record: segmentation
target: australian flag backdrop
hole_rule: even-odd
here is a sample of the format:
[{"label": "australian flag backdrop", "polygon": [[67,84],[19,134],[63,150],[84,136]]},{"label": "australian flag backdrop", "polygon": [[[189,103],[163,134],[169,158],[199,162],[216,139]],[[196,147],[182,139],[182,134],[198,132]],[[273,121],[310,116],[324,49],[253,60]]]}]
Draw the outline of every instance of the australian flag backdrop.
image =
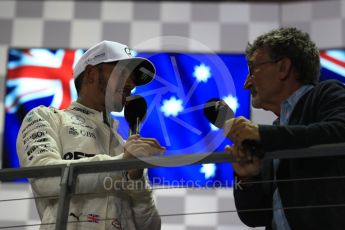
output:
[{"label": "australian flag backdrop", "polygon": [[[148,106],[148,111],[146,119],[142,125],[141,135],[145,137],[154,137],[167,148],[166,155],[197,153],[217,151],[223,151],[226,144],[231,144],[223,136],[222,131],[211,125],[203,115],[203,106],[210,98],[220,98],[225,100],[235,113],[236,116],[244,116],[250,119],[250,94],[242,88],[248,71],[244,54],[181,53],[132,52],[134,56],[146,57],[152,61],[156,67],[157,73],[155,80],[147,85],[135,88],[132,93],[141,95],[146,99]],[[15,168],[19,166],[16,150],[16,137],[24,116],[32,109],[40,105],[51,106],[61,109],[67,108],[77,97],[72,76],[73,67],[84,51],[80,49],[75,50],[61,49],[54,50],[41,48],[35,49],[13,49],[9,50],[7,69],[5,103],[5,120],[3,142],[3,168]],[[208,186],[212,185],[225,186],[232,186],[232,169],[229,163],[209,164],[166,168],[162,167],[149,170],[151,183],[178,186]],[[124,119],[123,113],[112,113],[114,118],[120,121],[119,132],[126,140],[128,136],[128,126]]]},{"label": "australian flag backdrop", "polygon": [[[152,83],[135,89],[133,93],[144,96],[148,104],[148,115],[142,126],[141,135],[148,137],[154,137],[163,145],[167,147],[167,155],[172,154],[197,153],[211,151],[222,151],[228,140],[223,140],[213,143],[212,149],[208,149],[210,138],[220,137],[222,131],[215,128],[203,117],[201,105],[211,98],[223,98],[235,112],[236,116],[250,117],[249,94],[243,88],[243,84],[248,71],[244,54],[176,53],[162,53],[140,52],[133,55],[149,58],[155,64],[157,71],[157,77]],[[22,120],[28,111],[40,105],[51,106],[61,109],[67,108],[77,97],[72,77],[73,67],[84,51],[80,49],[75,50],[61,49],[52,50],[48,49],[10,49],[7,67],[5,103],[5,118],[3,142],[3,168],[15,168],[19,166],[16,150],[16,138]],[[153,183],[183,186],[203,186],[210,185],[210,182],[216,182],[220,185],[232,186],[232,170],[229,163],[222,164],[209,164],[179,167],[150,169],[149,174]],[[322,50],[320,54],[322,67],[320,80],[335,79],[345,82],[345,50],[339,49]],[[123,117],[123,113],[114,113],[113,116],[120,121],[119,132],[126,140],[128,136],[128,126]],[[196,180],[198,184],[187,184]],[[177,184],[171,184],[173,180]]]}]

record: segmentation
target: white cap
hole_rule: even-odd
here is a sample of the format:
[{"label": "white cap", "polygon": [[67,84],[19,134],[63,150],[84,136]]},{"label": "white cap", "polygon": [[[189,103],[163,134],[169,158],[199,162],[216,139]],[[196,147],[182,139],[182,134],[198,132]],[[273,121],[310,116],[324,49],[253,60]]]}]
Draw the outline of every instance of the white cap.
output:
[{"label": "white cap", "polygon": [[87,65],[96,65],[100,63],[106,63],[113,62],[122,61],[126,62],[126,65],[130,67],[131,70],[133,70],[134,80],[136,85],[142,85],[146,84],[151,81],[154,77],[155,73],[155,68],[151,61],[147,59],[138,57],[132,57],[130,50],[126,45],[119,43],[111,41],[102,41],[87,50],[82,56],[75,66],[73,74],[75,80],[85,69]]}]

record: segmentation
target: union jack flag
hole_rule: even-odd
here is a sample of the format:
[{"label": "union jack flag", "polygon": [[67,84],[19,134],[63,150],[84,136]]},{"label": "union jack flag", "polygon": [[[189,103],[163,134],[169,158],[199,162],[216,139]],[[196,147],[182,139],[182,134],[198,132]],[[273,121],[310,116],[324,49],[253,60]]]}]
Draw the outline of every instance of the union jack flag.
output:
[{"label": "union jack flag", "polygon": [[79,59],[83,52],[82,50],[66,50],[60,49],[56,50],[40,49],[30,49],[24,50],[12,49],[10,52],[10,59],[8,65],[8,71],[6,83],[8,91],[6,96],[5,103],[6,112],[12,113],[16,112],[21,105],[29,101],[41,98],[52,96],[52,100],[48,106],[51,106],[62,109],[68,107],[72,99],[76,98],[72,74],[74,63]]},{"label": "union jack flag", "polygon": [[320,52],[320,58],[322,68],[321,73],[321,80],[332,79],[336,79],[345,82],[345,50],[337,49],[332,49],[328,50],[325,50]]},{"label": "union jack flag", "polygon": [[7,68],[5,103],[5,119],[4,152],[3,167],[19,167],[16,151],[16,137],[22,121],[27,112],[40,105],[51,106],[60,109],[67,108],[77,96],[72,75],[74,66],[84,52],[82,49],[72,50],[59,49],[53,50],[37,48],[31,49],[10,49]]},{"label": "union jack flag", "polygon": [[99,223],[100,219],[99,215],[93,214],[88,214],[87,217],[87,221],[90,222],[95,223]]}]

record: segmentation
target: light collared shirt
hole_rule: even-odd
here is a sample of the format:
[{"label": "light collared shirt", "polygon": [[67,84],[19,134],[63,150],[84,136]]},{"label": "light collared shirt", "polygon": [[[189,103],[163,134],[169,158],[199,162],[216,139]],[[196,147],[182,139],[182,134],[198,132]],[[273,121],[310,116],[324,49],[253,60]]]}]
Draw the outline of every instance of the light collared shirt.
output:
[{"label": "light collared shirt", "polygon": [[[295,106],[301,97],[311,90],[315,86],[311,85],[303,85],[296,91],[286,100],[281,104],[280,118],[280,125],[288,125],[290,117],[292,113]],[[279,193],[278,188],[276,188],[273,195],[273,220],[272,224],[274,229],[285,230],[289,230],[291,229],[286,218]],[[279,159],[273,159],[274,173],[274,180],[276,180],[276,175],[279,164]]]}]

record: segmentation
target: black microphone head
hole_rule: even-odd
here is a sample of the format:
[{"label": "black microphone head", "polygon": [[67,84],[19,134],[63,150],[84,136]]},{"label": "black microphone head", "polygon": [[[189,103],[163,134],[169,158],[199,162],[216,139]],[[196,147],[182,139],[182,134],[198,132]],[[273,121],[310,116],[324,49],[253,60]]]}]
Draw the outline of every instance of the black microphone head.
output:
[{"label": "black microphone head", "polygon": [[133,95],[126,98],[126,103],[124,109],[124,115],[127,122],[129,123],[130,127],[138,125],[138,121],[139,123],[143,121],[145,117],[147,109],[147,104],[145,100],[142,96],[138,95]]},{"label": "black microphone head", "polygon": [[225,121],[229,119],[234,117],[234,113],[231,109],[226,103],[225,101],[217,98],[214,98],[207,101],[204,108],[204,113],[208,120],[214,125],[219,128],[223,128]]}]

